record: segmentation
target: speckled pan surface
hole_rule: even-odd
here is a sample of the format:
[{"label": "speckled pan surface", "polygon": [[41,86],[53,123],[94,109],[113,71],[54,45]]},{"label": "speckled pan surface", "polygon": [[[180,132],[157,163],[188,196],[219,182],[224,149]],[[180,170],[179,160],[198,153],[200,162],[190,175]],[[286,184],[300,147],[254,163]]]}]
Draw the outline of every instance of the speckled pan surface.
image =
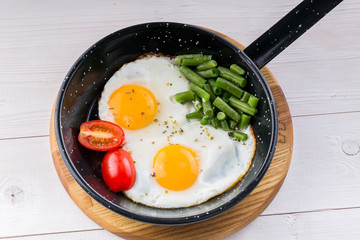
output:
[{"label": "speckled pan surface", "polygon": [[[278,122],[275,103],[270,90],[259,69],[270,61],[340,3],[343,0],[304,0],[297,6],[245,49],[244,52],[218,35],[200,28],[184,24],[163,22],[142,24],[130,27],[111,34],[90,47],[76,62],[70,70],[64,81],[59,93],[55,108],[55,131],[57,142],[62,158],[72,176],[87,193],[101,204],[115,212],[129,218],[149,223],[171,225],[199,222],[218,215],[234,206],[247,196],[256,186],[262,178],[269,166],[274,154],[278,132],[277,126]],[[256,95],[260,98],[257,117],[252,118],[252,124],[257,141],[257,148],[252,165],[246,177],[226,192],[200,205],[181,209],[156,209],[137,204],[128,199],[121,194],[112,193],[105,185],[101,179],[100,166],[103,153],[95,153],[83,148],[77,141],[80,124],[91,119],[97,119],[97,102],[103,87],[116,70],[124,64],[132,61],[141,55],[150,52],[173,56],[188,53],[198,53],[211,54],[220,65],[227,67],[233,63],[240,65],[247,71],[248,86],[244,89]]]},{"label": "speckled pan surface", "polygon": [[[92,197],[104,206],[117,213],[129,218],[144,222],[158,224],[185,224],[201,221],[215,216],[231,208],[247,196],[255,187],[264,175],[270,163],[274,153],[277,136],[277,118],[276,107],[269,87],[258,69],[246,55],[234,45],[216,34],[200,28],[184,24],[159,22],[138,25],[123,29],[104,38],[89,48],[77,61],[70,70],[64,81],[58,96],[55,111],[55,129],[57,141],[61,155],[69,171],[82,188]],[[160,209],[152,208],[133,202],[120,193],[116,194],[110,191],[101,179],[100,165],[104,153],[91,151],[84,148],[77,142],[77,137],[81,123],[93,119],[97,119],[97,102],[104,85],[117,69],[125,63],[132,61],[141,55],[148,52],[161,53],[167,55],[177,55],[187,53],[197,53],[212,54],[214,59],[222,66],[228,66],[235,62],[247,70],[247,78],[249,83],[246,90],[259,96],[260,100],[258,108],[260,112],[252,120],[253,129],[257,138],[257,148],[253,163],[245,179],[224,193],[202,204],[192,207],[176,209]]]}]

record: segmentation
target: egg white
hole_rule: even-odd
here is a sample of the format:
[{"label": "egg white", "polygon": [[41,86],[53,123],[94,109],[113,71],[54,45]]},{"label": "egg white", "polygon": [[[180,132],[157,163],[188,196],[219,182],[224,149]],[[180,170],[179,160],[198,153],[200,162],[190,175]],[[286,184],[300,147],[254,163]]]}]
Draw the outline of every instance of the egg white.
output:
[{"label": "egg white", "polygon": [[[181,105],[173,99],[174,94],[189,90],[189,81],[179,72],[178,67],[174,65],[172,60],[166,57],[148,56],[126,64],[112,76],[105,86],[99,101],[99,115],[100,119],[114,122],[114,118],[107,104],[112,93],[121,86],[131,84],[146,87],[154,94],[159,104],[157,116],[152,123],[143,128],[134,130],[124,129],[125,135],[124,149],[130,152],[134,160],[137,174],[135,183],[132,189],[124,192],[125,195],[134,201],[153,207],[162,208],[175,208],[186,207],[199,204],[225,191],[237,182],[249,169],[255,150],[255,139],[250,126],[243,131],[248,134],[248,139],[244,142],[233,141],[226,132],[220,129],[214,129],[211,125],[201,126],[198,120],[186,120],[185,114],[194,111],[191,103]],[[153,175],[153,161],[157,151],[170,144],[180,144],[190,148],[198,155],[200,171],[194,185],[182,191],[171,191],[160,186]]]}]

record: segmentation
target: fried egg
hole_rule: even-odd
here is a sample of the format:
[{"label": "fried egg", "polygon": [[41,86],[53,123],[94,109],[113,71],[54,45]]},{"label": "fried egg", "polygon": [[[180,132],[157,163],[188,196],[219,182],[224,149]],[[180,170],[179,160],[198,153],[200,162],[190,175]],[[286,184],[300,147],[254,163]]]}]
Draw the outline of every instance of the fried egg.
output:
[{"label": "fried egg", "polygon": [[211,125],[203,126],[196,120],[187,120],[185,115],[194,110],[191,103],[179,104],[172,98],[175,94],[189,89],[189,81],[179,72],[178,68],[171,59],[163,56],[147,56],[124,65],[112,76],[106,84],[99,101],[99,115],[100,119],[114,122],[120,125],[125,133],[125,141],[122,147],[132,155],[136,169],[136,180],[134,186],[129,190],[123,192],[126,196],[136,202],[149,206],[159,208],[178,208],[196,205],[224,192],[240,180],[248,170],[255,152],[255,139],[250,126],[243,131],[248,134],[248,139],[244,142],[237,142],[230,138],[227,132],[220,129],[214,129]]}]

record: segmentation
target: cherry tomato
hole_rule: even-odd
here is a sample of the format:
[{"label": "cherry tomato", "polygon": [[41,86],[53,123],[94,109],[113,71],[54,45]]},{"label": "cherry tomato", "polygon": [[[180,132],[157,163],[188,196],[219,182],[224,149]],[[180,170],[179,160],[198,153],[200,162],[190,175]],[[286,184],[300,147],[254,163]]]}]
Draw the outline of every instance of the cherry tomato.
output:
[{"label": "cherry tomato", "polygon": [[78,136],[78,141],[79,139],[80,144],[89,149],[99,151],[108,151],[116,149],[120,147],[124,140],[124,133],[121,127],[114,123],[106,121],[98,120],[89,121],[81,124],[80,128],[80,132]]},{"label": "cherry tomato", "polygon": [[118,192],[122,190],[127,190],[131,189],[135,182],[136,176],[136,172],[134,163],[132,158],[130,154],[126,151],[120,148],[109,152],[104,156],[102,164],[102,175],[105,182],[108,187],[114,192]]}]

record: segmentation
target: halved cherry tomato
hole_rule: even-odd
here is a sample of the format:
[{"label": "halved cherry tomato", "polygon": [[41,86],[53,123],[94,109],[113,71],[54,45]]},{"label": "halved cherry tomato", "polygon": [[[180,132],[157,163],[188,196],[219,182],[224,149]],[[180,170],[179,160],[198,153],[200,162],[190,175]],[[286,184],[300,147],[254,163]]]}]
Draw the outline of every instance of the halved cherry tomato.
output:
[{"label": "halved cherry tomato", "polygon": [[122,190],[127,190],[131,189],[135,182],[136,176],[136,172],[134,163],[132,158],[130,154],[126,151],[120,148],[109,152],[104,156],[102,164],[102,175],[105,182],[108,187],[114,192],[118,192]]},{"label": "halved cherry tomato", "polygon": [[80,128],[80,132],[78,136],[79,143],[85,147],[92,150],[101,151],[108,151],[113,150],[119,147],[123,143],[124,139],[124,133],[121,127],[114,123],[106,121],[98,120],[89,121],[81,124]]}]

